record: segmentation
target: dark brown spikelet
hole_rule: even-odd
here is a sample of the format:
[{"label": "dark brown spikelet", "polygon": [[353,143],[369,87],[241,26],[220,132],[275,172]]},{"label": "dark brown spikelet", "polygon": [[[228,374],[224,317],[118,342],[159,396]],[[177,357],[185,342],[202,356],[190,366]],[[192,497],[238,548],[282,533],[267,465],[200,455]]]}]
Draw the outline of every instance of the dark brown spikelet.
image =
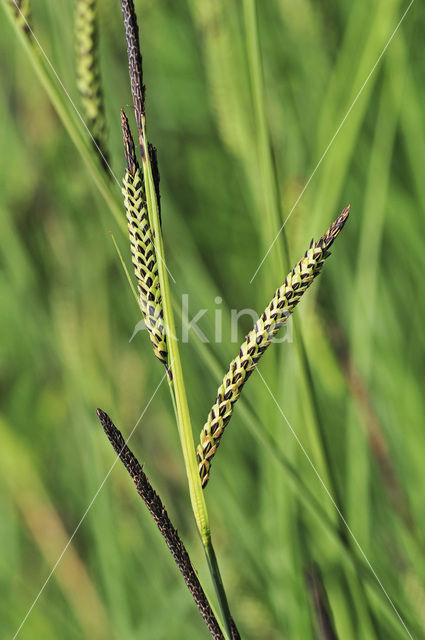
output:
[{"label": "dark brown spikelet", "polygon": [[329,250],[334,241],[342,230],[347,219],[350,211],[350,204],[342,212],[338,217],[331,225],[323,236],[319,240],[317,244],[321,249],[325,251]]},{"label": "dark brown spikelet", "polygon": [[137,160],[134,142],[131,133],[128,120],[126,115],[123,109],[121,109],[121,124],[123,136],[123,142],[127,168],[127,169],[133,179],[139,167]]},{"label": "dark brown spikelet", "polygon": [[151,166],[152,171],[152,175],[156,194],[160,224],[162,224],[161,215],[160,187],[160,177],[158,161],[158,157],[157,148],[150,143],[148,143],[148,149]]},{"label": "dark brown spikelet", "polygon": [[184,545],[178,534],[177,530],[173,527],[166,510],[160,498],[151,485],[140,464],[126,444],[122,435],[105,412],[97,408],[97,413],[102,426],[112,446],[133,480],[137,491],[147,507],[164,539],[186,583],[212,637],[217,640],[224,640],[224,637],[201,585]]},{"label": "dark brown spikelet", "polygon": [[142,58],[140,49],[138,25],[133,0],[121,0],[121,5],[125,30],[127,49],[129,64],[129,71],[133,101],[138,129],[140,134],[142,127],[142,118],[145,108],[145,88],[143,84]]}]

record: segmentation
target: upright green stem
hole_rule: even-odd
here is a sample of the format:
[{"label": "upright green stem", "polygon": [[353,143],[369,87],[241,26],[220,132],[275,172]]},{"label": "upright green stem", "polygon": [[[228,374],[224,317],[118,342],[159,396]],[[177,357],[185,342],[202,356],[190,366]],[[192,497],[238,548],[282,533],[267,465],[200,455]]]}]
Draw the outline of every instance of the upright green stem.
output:
[{"label": "upright green stem", "polygon": [[205,501],[198,472],[193,436],[186,393],[177,340],[168,275],[166,268],[162,236],[159,217],[159,212],[146,138],[145,124],[143,116],[143,143],[144,147],[142,151],[144,176],[148,211],[154,237],[162,299],[164,317],[169,353],[169,365],[172,375],[172,387],[175,396],[179,430],[193,511],[202,541],[206,543],[210,536],[210,525]]},{"label": "upright green stem", "polygon": [[206,504],[199,474],[189,410],[176,333],[169,282],[165,259],[157,198],[148,149],[145,119],[143,114],[142,121],[141,143],[146,196],[148,212],[153,233],[158,266],[158,274],[160,282],[165,327],[167,335],[167,342],[169,353],[169,367],[172,376],[169,380],[170,389],[174,398],[174,403],[188,482],[191,502],[193,511],[204,549],[215,588],[228,637],[232,639],[232,621],[226,596],[212,542],[209,520]]},{"label": "upright green stem", "polygon": [[206,556],[210,573],[212,577],[222,616],[224,621],[226,632],[231,640],[236,640],[240,638],[238,633],[235,627],[231,616],[229,607],[216,556],[210,537],[206,546],[204,544],[204,549]]}]

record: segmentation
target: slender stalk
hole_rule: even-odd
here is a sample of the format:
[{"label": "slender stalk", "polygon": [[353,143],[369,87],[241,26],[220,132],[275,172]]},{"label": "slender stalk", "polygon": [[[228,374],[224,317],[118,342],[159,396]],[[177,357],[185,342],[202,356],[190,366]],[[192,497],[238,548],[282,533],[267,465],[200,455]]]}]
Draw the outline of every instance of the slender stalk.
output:
[{"label": "slender stalk", "polygon": [[205,549],[206,556],[210,573],[213,577],[214,586],[219,603],[221,612],[226,626],[226,631],[232,640],[240,640],[240,635],[235,623],[231,615],[222,581],[217,559],[211,540],[210,543]]},{"label": "slender stalk", "polygon": [[146,138],[145,119],[143,114],[142,121],[142,137],[144,148],[142,155],[145,183],[147,205],[153,231],[155,248],[158,261],[158,272],[162,297],[164,319],[167,335],[169,366],[172,375],[169,379],[170,390],[174,399],[180,438],[188,482],[192,507],[204,549],[226,627],[226,631],[229,637],[235,640],[240,637],[231,616],[212,541],[208,514],[199,474],[186,391],[176,333],[168,275],[166,267],[158,203]]},{"label": "slender stalk", "polygon": [[188,480],[191,500],[196,522],[202,540],[205,544],[210,538],[210,525],[205,501],[197,469],[194,442],[185,387],[176,333],[168,275],[165,264],[165,259],[161,228],[160,227],[159,213],[149,156],[147,150],[145,124],[143,115],[142,126],[142,137],[145,151],[142,155],[147,205],[153,232],[162,300],[164,319],[168,342],[169,367],[172,373],[170,380],[176,403],[179,430]]}]

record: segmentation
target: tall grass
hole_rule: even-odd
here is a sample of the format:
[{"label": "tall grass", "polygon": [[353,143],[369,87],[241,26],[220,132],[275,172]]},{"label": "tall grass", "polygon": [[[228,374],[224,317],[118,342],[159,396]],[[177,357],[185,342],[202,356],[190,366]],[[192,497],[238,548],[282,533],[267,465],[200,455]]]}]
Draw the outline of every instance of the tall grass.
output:
[{"label": "tall grass", "polygon": [[[12,637],[114,459],[106,444],[101,445],[92,407],[105,406],[131,429],[154,391],[161,375],[141,334],[128,343],[139,317],[108,234],[112,229],[124,256],[127,251],[120,190],[103,179],[87,133],[52,78],[48,95],[30,66],[36,55],[5,20],[0,22],[2,139],[1,260],[2,459],[1,526],[0,615],[5,633]],[[422,5],[415,3],[285,228],[292,260],[304,250],[306,228],[316,237],[349,196],[355,214],[345,232],[346,256],[336,255],[298,313],[315,395],[294,342],[265,355],[261,371],[321,475],[335,491],[339,506],[414,638],[424,637],[423,480],[423,369],[422,236],[424,131],[421,38],[425,19]],[[234,353],[228,323],[231,308],[264,308],[279,273],[277,253],[286,250],[280,239],[251,286],[249,280],[267,249],[257,157],[253,150],[252,92],[244,17],[238,2],[168,4],[136,3],[143,29],[151,136],[161,151],[161,180],[167,263],[175,279],[175,310],[179,325],[179,293],[190,291],[190,309],[210,308],[200,325],[212,342],[203,345],[194,336],[181,352],[192,418],[197,434],[221,376]],[[259,379],[251,382],[250,396],[241,399],[217,459],[207,497],[223,574],[243,638],[314,638],[318,614],[316,593],[320,593],[335,635],[340,638],[401,638],[408,637]],[[266,115],[279,184],[277,196],[285,218],[403,12],[406,2],[330,2],[325,8],[307,0],[295,4],[279,0],[257,4]],[[67,571],[56,571],[23,628],[30,638],[127,637],[199,638],[199,620],[156,532],[121,473],[112,473],[65,554]],[[133,445],[142,448],[153,483],[172,510],[196,566],[202,567],[202,553],[191,525],[184,473],[176,457],[178,442],[165,384],[148,408]],[[114,172],[121,178],[122,155],[118,113],[129,100],[119,6],[108,0],[100,11],[101,55],[108,73],[103,82]],[[78,100],[71,31],[73,9],[68,2],[53,3],[34,2],[31,24],[71,95]],[[103,614],[95,618],[99,630],[86,628],[93,602],[63,580],[83,568]],[[223,310],[223,343],[213,343],[215,308]],[[62,527],[45,536],[46,523],[55,521]],[[125,556],[115,554],[118,546],[127,549]],[[240,337],[250,329],[248,318]]]}]

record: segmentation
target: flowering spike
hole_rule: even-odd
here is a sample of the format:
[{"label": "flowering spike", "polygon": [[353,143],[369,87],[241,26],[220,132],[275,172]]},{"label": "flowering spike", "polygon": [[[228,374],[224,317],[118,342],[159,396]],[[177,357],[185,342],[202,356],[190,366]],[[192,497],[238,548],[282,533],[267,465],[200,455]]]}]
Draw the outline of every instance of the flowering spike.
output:
[{"label": "flowering spike", "polygon": [[136,156],[134,143],[126,115],[122,109],[121,120],[124,146],[127,168],[123,181],[123,194],[129,233],[132,260],[138,285],[139,299],[146,327],[149,333],[155,355],[166,367],[168,372],[168,354],[163,316],[162,299],[159,281],[157,259],[146,204],[146,198],[142,174]]},{"label": "flowering spike", "polygon": [[244,341],[237,356],[232,362],[218,390],[216,399],[211,409],[200,436],[200,443],[197,448],[197,457],[199,465],[199,473],[204,488],[209,480],[211,462],[220,443],[222,435],[232,416],[234,405],[239,398],[243,387],[255,368],[260,358],[278,331],[285,323],[302,296],[321,270],[325,260],[330,255],[329,248],[342,229],[349,214],[349,205],[316,243],[312,242],[305,255],[292,270],[286,278],[283,285],[277,289],[273,298]]}]

